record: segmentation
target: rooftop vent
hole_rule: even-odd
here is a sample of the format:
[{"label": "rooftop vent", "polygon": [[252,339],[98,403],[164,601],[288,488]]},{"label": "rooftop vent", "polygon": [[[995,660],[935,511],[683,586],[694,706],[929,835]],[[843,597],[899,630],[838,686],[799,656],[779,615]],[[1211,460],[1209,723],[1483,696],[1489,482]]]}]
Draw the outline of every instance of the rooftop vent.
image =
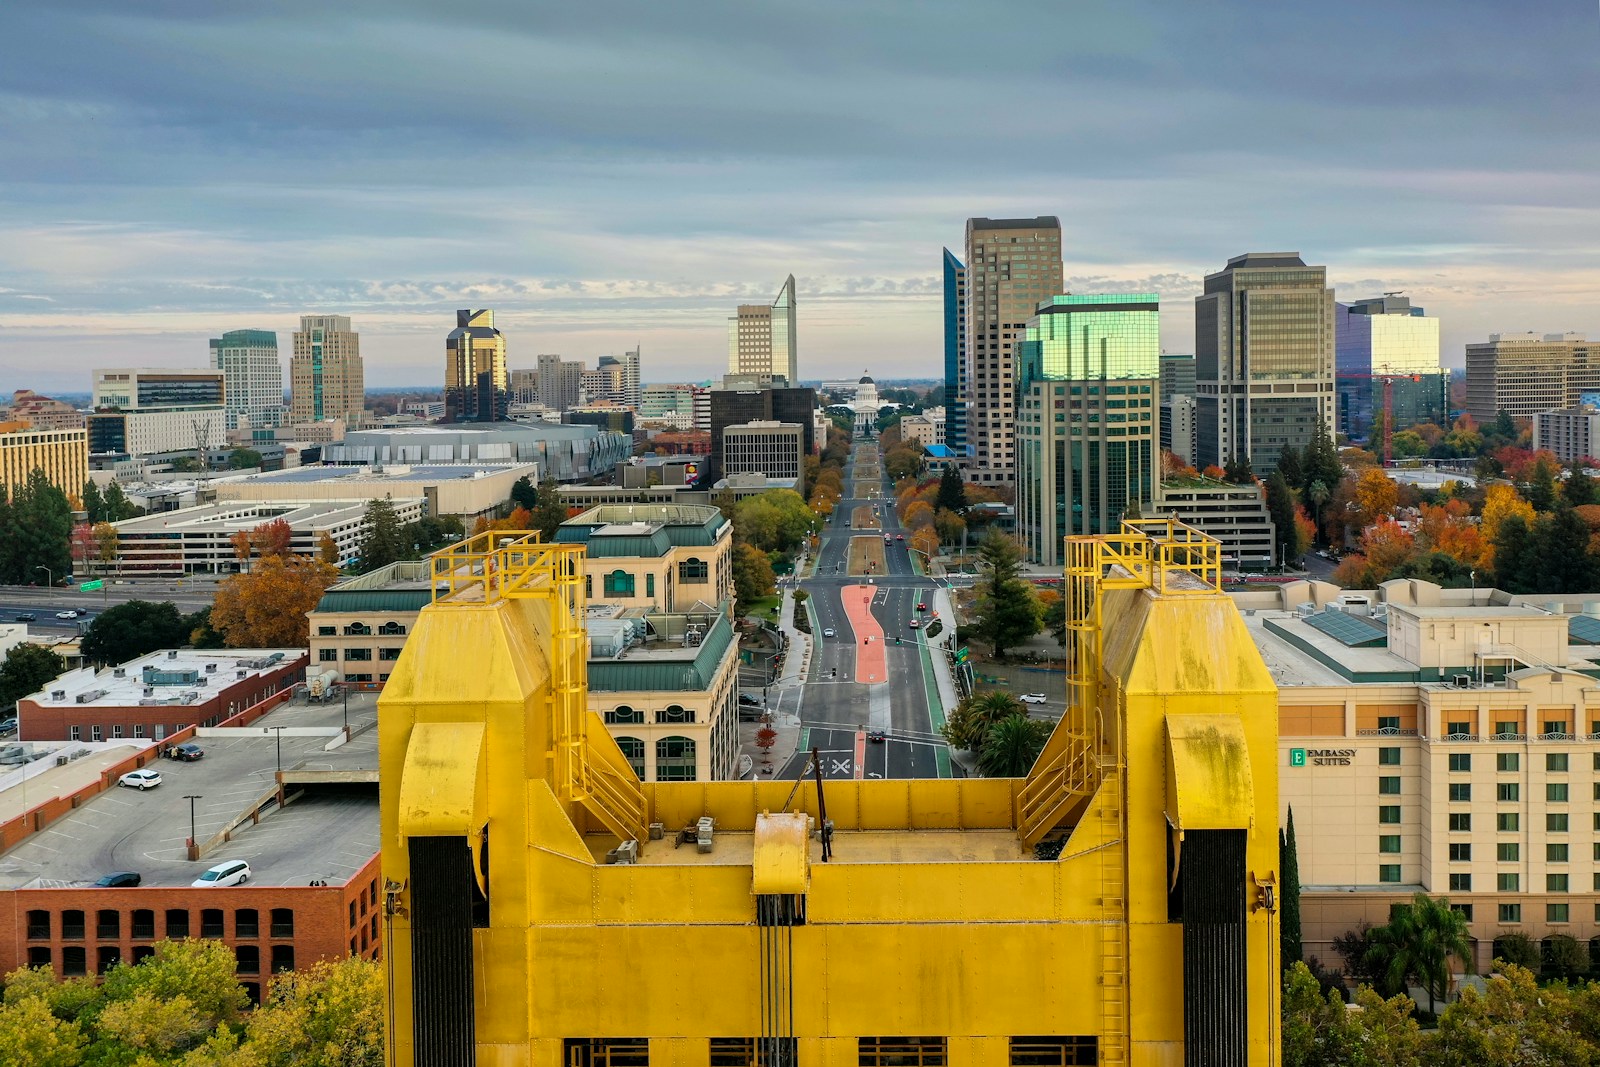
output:
[{"label": "rooftop vent", "polygon": [[63,689],[51,690],[50,697],[53,700],[66,700],[66,691]]},{"label": "rooftop vent", "polygon": [[117,667],[113,669],[113,674],[115,678],[121,678],[126,677],[126,669],[122,667]]},{"label": "rooftop vent", "polygon": [[215,673],[217,669],[217,664],[213,662],[209,662],[205,664],[205,673],[209,674],[211,673]]},{"label": "rooftop vent", "polygon": [[176,659],[178,655],[178,651],[174,649],[175,650],[169,650],[166,657],[170,660]]}]

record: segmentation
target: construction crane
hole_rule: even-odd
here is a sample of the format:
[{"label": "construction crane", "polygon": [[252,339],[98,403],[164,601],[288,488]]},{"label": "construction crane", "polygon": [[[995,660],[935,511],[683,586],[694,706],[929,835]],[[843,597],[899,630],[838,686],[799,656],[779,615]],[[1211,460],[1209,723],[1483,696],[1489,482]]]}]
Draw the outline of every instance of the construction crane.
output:
[{"label": "construction crane", "polygon": [[1383,382],[1382,461],[1386,467],[1392,462],[1393,413],[1393,385],[1396,380],[1422,381],[1422,375],[1414,372],[1392,371],[1386,365],[1383,369],[1368,373],[1353,373],[1339,372],[1337,376],[1341,378],[1368,379]]}]

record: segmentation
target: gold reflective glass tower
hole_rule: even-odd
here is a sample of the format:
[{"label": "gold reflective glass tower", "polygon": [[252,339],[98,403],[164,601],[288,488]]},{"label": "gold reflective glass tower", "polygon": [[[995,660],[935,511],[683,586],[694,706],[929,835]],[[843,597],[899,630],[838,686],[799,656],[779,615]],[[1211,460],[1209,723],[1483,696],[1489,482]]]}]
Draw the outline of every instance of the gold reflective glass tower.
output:
[{"label": "gold reflective glass tower", "polygon": [[294,333],[291,363],[291,424],[302,424],[331,419],[345,419],[352,427],[360,424],[364,409],[364,367],[360,351],[360,336],[352,329],[350,317],[341,315],[302,315],[299,330]]},{"label": "gold reflective glass tower", "polygon": [[445,371],[446,422],[485,422],[509,420],[509,383],[504,335],[493,326],[493,310],[457,310],[457,327],[448,335]]},{"label": "gold reflective glass tower", "polygon": [[1220,591],[1220,544],[1178,525],[1147,520],[1105,537],[1069,539],[1066,577],[1072,612],[1071,703],[1027,779],[639,782],[599,716],[587,710],[583,549],[507,532],[479,534],[432,560],[435,603],[424,609],[380,699],[379,741],[391,1062],[398,1067],[707,1067],[1008,1067],[1015,1064],[1266,1065],[1276,1062],[1279,994],[1276,689],[1232,601]]}]

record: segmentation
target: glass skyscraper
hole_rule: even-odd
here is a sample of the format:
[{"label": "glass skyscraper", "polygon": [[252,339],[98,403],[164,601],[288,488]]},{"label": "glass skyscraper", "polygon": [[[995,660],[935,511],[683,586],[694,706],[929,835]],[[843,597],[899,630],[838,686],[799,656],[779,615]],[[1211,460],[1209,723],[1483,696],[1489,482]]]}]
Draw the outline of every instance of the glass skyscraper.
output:
[{"label": "glass skyscraper", "polygon": [[1017,526],[1030,561],[1053,566],[1062,562],[1062,539],[1067,535],[1116,532],[1122,518],[1134,510],[1149,512],[1159,468],[1156,401],[1159,379],[1160,338],[1157,294],[1058,295],[1040,304],[1017,342]]},{"label": "glass skyscraper", "polygon": [[943,249],[943,256],[945,430],[945,443],[959,456],[969,456],[966,438],[966,267],[947,249]]},{"label": "glass skyscraper", "polygon": [[1449,373],[1440,366],[1439,322],[1401,295],[1395,294],[1335,306],[1337,428],[1353,441],[1366,442],[1374,435],[1376,419],[1382,414],[1386,381],[1391,395],[1393,429],[1404,429],[1425,421],[1445,426],[1448,418],[1447,404]]}]

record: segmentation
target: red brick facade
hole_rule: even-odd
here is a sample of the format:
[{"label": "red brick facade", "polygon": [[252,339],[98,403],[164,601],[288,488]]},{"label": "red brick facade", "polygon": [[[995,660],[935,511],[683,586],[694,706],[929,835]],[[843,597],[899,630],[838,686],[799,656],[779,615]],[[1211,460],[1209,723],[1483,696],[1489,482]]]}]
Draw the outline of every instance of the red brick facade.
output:
[{"label": "red brick facade", "polygon": [[29,697],[18,702],[19,739],[31,741],[58,740],[172,739],[173,735],[188,726],[212,727],[302,680],[309,657],[302,655],[268,671],[262,671],[230,685],[218,685],[216,694],[204,701],[186,705],[115,705],[37,702]]},{"label": "red brick facade", "polygon": [[379,859],[376,855],[344,886],[243,886],[214,889],[176,887],[29,889],[0,891],[0,975],[21,966],[49,965],[61,976],[100,973],[118,961],[136,962],[151,952],[155,941],[188,937],[218,938],[232,947],[238,960],[238,979],[256,1001],[272,972],[305,968],[321,959],[357,955],[379,959],[382,931]]}]

